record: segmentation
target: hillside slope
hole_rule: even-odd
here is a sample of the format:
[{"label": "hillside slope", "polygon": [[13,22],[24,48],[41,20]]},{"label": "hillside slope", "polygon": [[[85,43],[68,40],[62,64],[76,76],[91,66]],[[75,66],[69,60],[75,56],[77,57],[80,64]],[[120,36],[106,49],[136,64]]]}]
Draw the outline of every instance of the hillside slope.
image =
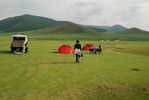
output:
[{"label": "hillside slope", "polygon": [[93,25],[80,25],[82,26],[94,29],[95,30],[101,32],[110,31],[110,32],[123,31],[129,29],[121,25],[105,26],[101,26]]},{"label": "hillside slope", "polygon": [[122,31],[127,30],[127,28],[123,26],[119,25],[113,25],[115,26],[111,26],[110,28],[106,29],[111,32],[116,31]]},{"label": "hillside slope", "polygon": [[58,21],[48,18],[36,16],[25,14],[27,15],[18,16],[5,19],[0,21],[0,31],[3,32],[9,32],[22,31],[33,30],[40,29],[55,25],[60,25],[68,22],[66,21]]},{"label": "hillside slope", "polygon": [[91,28],[96,28],[108,30],[107,29],[111,27],[109,26],[105,26],[93,25],[82,25],[80,26]]},{"label": "hillside slope", "polygon": [[70,23],[67,23],[62,25],[49,27],[45,29],[40,30],[40,33],[98,33],[98,32],[88,28],[84,27],[81,26],[73,23],[68,22]]},{"label": "hillside slope", "polygon": [[98,28],[88,27],[88,28],[98,32],[106,32],[107,30],[106,29]]},{"label": "hillside slope", "polygon": [[85,27],[86,27],[90,29],[94,30],[98,32],[106,32],[108,30],[105,29],[106,25],[105,27],[103,26],[104,27],[100,26],[88,25],[79,25]]},{"label": "hillside slope", "polygon": [[129,34],[149,34],[149,32],[147,31],[142,30],[138,28],[130,28],[132,29],[128,29],[124,31],[118,33]]}]

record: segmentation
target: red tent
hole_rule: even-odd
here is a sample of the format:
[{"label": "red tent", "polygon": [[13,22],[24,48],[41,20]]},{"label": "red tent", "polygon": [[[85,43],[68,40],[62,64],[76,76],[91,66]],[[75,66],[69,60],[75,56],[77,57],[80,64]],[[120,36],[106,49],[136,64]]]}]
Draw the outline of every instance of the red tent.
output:
[{"label": "red tent", "polygon": [[69,54],[73,54],[73,48],[72,50],[71,46],[67,45],[63,45],[59,47],[58,52],[58,53]]},{"label": "red tent", "polygon": [[85,46],[84,44],[83,50],[85,51],[89,51],[90,48],[96,48],[91,44],[86,44]]}]

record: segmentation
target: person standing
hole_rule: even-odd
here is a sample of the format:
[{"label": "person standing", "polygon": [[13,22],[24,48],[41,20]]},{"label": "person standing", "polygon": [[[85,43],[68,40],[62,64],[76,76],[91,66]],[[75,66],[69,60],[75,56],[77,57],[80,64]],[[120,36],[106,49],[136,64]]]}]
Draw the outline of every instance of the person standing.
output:
[{"label": "person standing", "polygon": [[80,45],[79,40],[76,40],[76,44],[74,46],[74,53],[76,56],[76,63],[80,63],[80,59],[82,52],[81,43]]}]

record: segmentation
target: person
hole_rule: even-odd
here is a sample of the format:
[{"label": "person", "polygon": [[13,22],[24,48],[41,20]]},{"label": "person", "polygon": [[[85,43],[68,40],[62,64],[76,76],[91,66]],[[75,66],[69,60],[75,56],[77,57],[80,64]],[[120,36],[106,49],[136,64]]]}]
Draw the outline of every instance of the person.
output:
[{"label": "person", "polygon": [[74,53],[76,56],[76,63],[80,63],[80,59],[82,52],[81,43],[80,45],[79,40],[76,40],[76,44],[74,46]]},{"label": "person", "polygon": [[97,51],[100,52],[102,51],[102,49],[100,45],[99,44]]},{"label": "person", "polygon": [[98,48],[90,48],[89,51],[95,53],[95,55],[97,51],[98,53],[102,51],[102,49],[100,45],[99,44]]}]

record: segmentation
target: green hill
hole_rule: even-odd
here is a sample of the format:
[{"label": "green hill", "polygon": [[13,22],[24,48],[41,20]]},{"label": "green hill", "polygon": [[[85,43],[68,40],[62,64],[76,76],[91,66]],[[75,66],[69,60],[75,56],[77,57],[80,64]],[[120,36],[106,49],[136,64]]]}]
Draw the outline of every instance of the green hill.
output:
[{"label": "green hill", "polygon": [[65,23],[67,23],[67,21],[58,21],[48,18],[37,16],[36,16],[25,14],[25,15],[13,17],[8,18],[0,21],[0,31],[3,32],[12,32],[21,31],[34,30],[39,29],[46,28],[50,26],[57,25],[61,25]]},{"label": "green hill", "polygon": [[90,28],[94,28],[105,29],[106,30],[112,26],[105,26],[93,25],[81,25],[81,26]]},{"label": "green hill", "polygon": [[118,31],[122,31],[127,30],[127,28],[120,25],[113,25],[115,26],[111,26],[111,27],[107,29],[108,31],[112,32],[115,31],[113,32]]},{"label": "green hill", "polygon": [[137,28],[130,28],[132,29],[128,29],[124,31],[123,31],[119,33],[128,34],[149,34],[149,32],[147,31],[142,30]]},{"label": "green hill", "polygon": [[88,28],[98,32],[106,32],[107,30],[101,28],[97,28],[89,27]]},{"label": "green hill", "polygon": [[[98,26],[90,25],[81,25],[81,26],[89,28],[98,32],[106,32],[107,30],[102,27]],[[106,27],[106,26],[105,25],[105,27]]]},{"label": "green hill", "polygon": [[89,25],[81,25],[85,27],[91,28],[99,32],[103,32],[107,31],[114,32],[127,30],[128,28],[125,27],[121,25],[107,26],[103,26]]},{"label": "green hill", "polygon": [[81,26],[73,23],[68,22],[70,23],[68,23],[61,25],[49,27],[45,29],[40,30],[39,34],[40,33],[96,33],[98,32],[91,29],[84,27]]}]

